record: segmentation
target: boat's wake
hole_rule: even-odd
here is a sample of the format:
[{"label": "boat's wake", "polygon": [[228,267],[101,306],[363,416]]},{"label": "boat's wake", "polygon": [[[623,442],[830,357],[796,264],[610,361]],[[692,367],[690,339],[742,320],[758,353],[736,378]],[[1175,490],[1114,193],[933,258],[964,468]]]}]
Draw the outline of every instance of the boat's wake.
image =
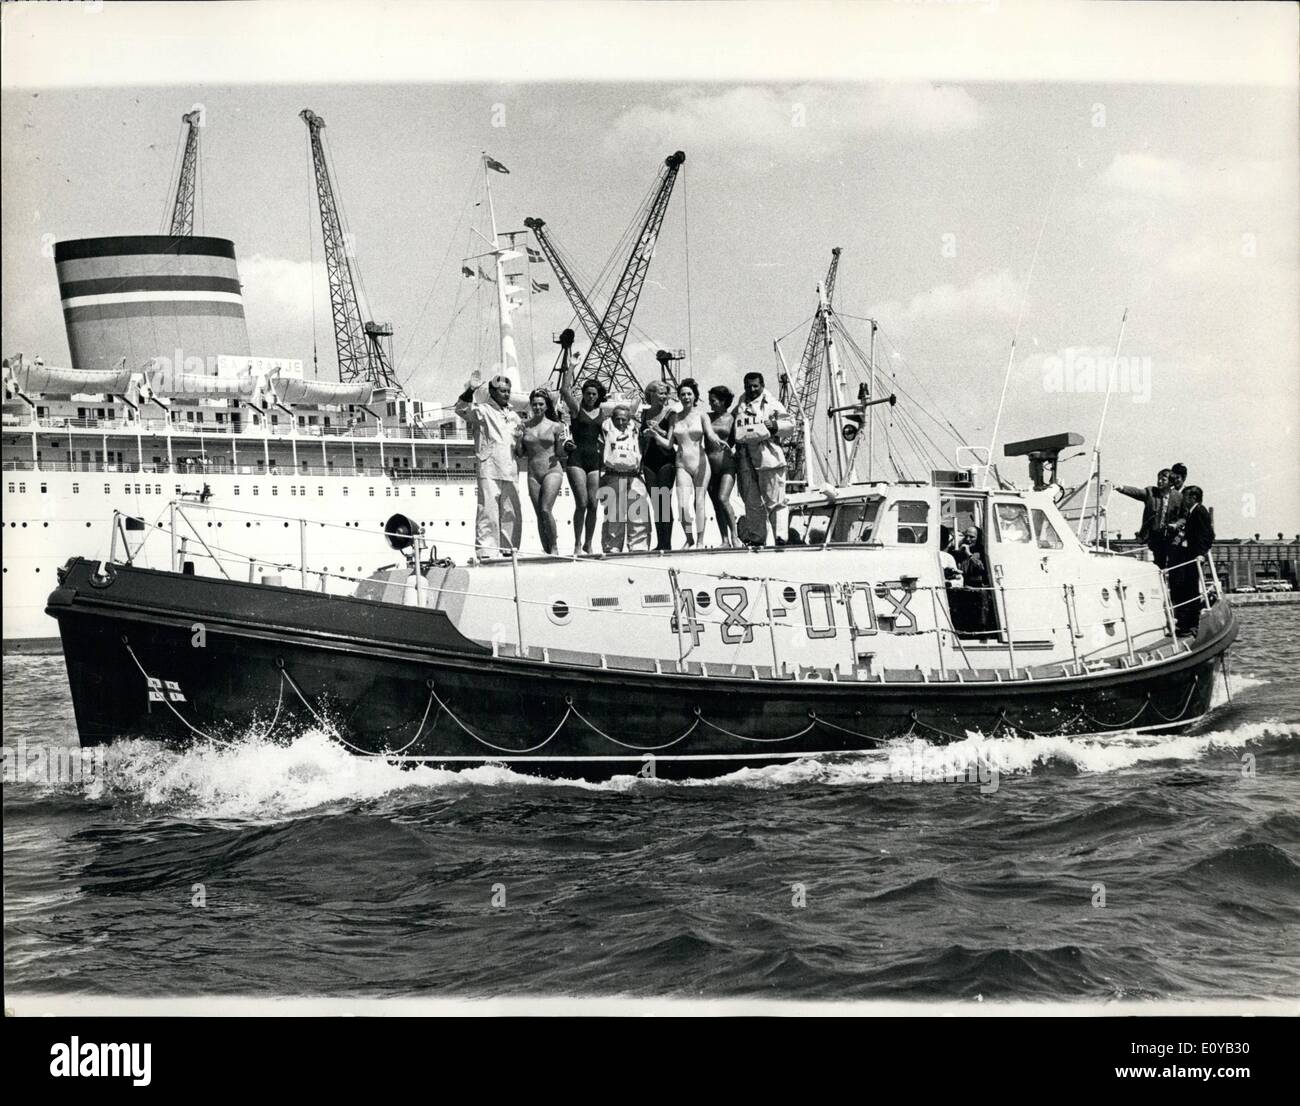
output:
[{"label": "boat's wake", "polygon": [[271,820],[355,808],[358,803],[464,788],[571,788],[615,792],[667,787],[780,789],[803,785],[841,787],[927,783],[967,784],[986,794],[996,791],[1003,781],[1051,769],[1090,774],[1114,772],[1160,762],[1194,762],[1232,750],[1248,751],[1251,746],[1300,740],[1300,724],[1265,721],[1197,734],[1169,735],[1120,734],[1094,738],[986,738],[977,734],[941,747],[911,740],[893,742],[872,753],[824,760],[810,758],[772,767],[744,769],[716,779],[673,782],[626,775],[601,783],[527,776],[503,766],[487,765],[454,771],[424,766],[403,768],[382,760],[354,756],[321,731],[306,732],[286,745],[251,740],[234,747],[198,747],[176,752],[149,741],[126,741],[114,745],[93,777],[78,782],[40,786],[66,800],[74,788],[89,799],[149,817],[161,814],[217,820]]},{"label": "boat's wake", "polygon": [[[1212,719],[1202,733],[1121,733],[1084,737],[987,737],[977,732],[943,746],[903,738],[864,754],[823,759],[810,758],[763,768],[745,768],[719,778],[676,782],[625,775],[600,783],[526,775],[499,764],[452,770],[427,766],[399,766],[380,757],[357,757],[322,729],[310,730],[285,743],[250,734],[230,745],[202,745],[178,751],[147,740],[127,740],[90,750],[34,746],[6,747],[6,783],[20,783],[30,799],[81,797],[150,816],[165,814],[208,819],[273,820],[340,809],[401,795],[458,788],[547,787],[621,792],[659,787],[735,787],[777,789],[801,785],[848,786],[918,783],[965,783],[988,794],[1004,779],[1051,769],[1090,774],[1112,772],[1159,762],[1192,762],[1227,751],[1300,738],[1300,723],[1270,720],[1245,722],[1214,729]],[[1234,697],[1269,681],[1234,674],[1231,685]],[[1228,700],[1221,686],[1217,706]]]}]

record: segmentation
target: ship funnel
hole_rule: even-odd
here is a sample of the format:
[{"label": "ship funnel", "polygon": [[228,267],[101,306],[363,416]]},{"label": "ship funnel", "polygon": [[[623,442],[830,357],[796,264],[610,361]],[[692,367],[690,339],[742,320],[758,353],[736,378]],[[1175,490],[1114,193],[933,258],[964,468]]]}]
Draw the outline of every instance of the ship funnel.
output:
[{"label": "ship funnel", "polygon": [[159,357],[171,362],[179,356],[191,366],[173,365],[173,371],[214,373],[218,355],[247,357],[249,345],[234,244],[226,239],[197,236],[119,236],[65,241],[55,244],[55,264],[73,368],[85,370],[108,370],[122,363],[135,367]]}]

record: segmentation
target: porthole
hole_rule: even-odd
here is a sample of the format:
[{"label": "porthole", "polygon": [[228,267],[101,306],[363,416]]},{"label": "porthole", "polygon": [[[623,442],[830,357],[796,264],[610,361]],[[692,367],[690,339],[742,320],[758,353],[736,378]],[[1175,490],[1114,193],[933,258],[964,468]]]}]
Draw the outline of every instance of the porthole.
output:
[{"label": "porthole", "polygon": [[695,596],[696,604],[699,609],[707,609],[711,604],[711,598],[709,594],[706,590],[699,590]]},{"label": "porthole", "polygon": [[788,586],[783,589],[782,597],[787,604],[791,604],[795,603],[798,597],[796,590],[792,587]]},{"label": "porthole", "polygon": [[1109,605],[1111,596],[1110,589],[1104,586],[1101,590],[1101,598],[1103,605]]},{"label": "porthole", "polygon": [[548,616],[553,623],[560,626],[567,625],[572,619],[572,610],[567,601],[561,598],[553,598],[547,608]]},{"label": "porthole", "polygon": [[1146,600],[1145,593],[1140,591],[1137,596],[1137,600],[1139,608],[1144,608]]}]

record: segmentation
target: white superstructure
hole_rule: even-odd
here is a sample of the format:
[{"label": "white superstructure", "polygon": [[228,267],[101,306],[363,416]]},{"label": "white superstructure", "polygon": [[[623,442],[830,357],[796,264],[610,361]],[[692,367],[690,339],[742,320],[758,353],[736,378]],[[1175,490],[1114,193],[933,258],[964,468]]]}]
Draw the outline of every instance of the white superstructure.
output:
[{"label": "white superstructure", "polygon": [[[11,371],[3,409],[3,636],[5,650],[57,648],[56,626],[43,612],[57,569],[72,555],[107,558],[113,545],[112,520],[115,511],[155,528],[172,500],[185,496],[198,532],[186,544],[183,557],[204,575],[218,571],[203,544],[218,558],[250,561],[299,564],[302,535],[275,516],[290,516],[332,528],[308,543],[313,567],[331,574],[364,575],[393,559],[374,538],[374,530],[398,510],[425,526],[430,542],[457,542],[457,560],[473,541],[475,506],[473,451],[462,424],[450,410],[429,410],[404,395],[375,390],[366,403],[320,403],[328,384],[278,377],[264,405],[226,396],[157,397],[137,403],[114,393],[45,394],[17,389],[18,377]],[[138,564],[168,568],[166,542],[146,542]],[[250,512],[241,522],[204,515],[204,504]],[[536,531],[525,494],[524,548],[536,548]],[[117,541],[138,545],[144,533],[121,522]]]}]

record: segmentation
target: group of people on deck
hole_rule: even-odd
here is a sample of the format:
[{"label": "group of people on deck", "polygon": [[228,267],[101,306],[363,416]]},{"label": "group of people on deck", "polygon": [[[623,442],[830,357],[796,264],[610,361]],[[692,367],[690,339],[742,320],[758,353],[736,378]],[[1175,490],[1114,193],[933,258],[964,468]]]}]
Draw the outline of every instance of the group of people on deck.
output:
[{"label": "group of people on deck", "polygon": [[[591,379],[576,387],[567,369],[558,389],[534,388],[522,413],[512,403],[510,378],[501,374],[488,381],[486,398],[476,399],[482,385],[477,373],[469,380],[454,409],[467,424],[475,441],[477,465],[476,549],[482,558],[519,549],[522,525],[518,481],[522,461],[543,550],[558,553],[558,533],[553,506],[566,479],[572,492],[574,550],[591,553],[602,508],[601,551],[609,553],[651,548],[652,526],[655,550],[672,549],[674,523],[681,523],[687,548],[702,545],[710,501],[722,545],[752,544],[784,543],[787,530],[786,457],[779,441],[792,427],[784,407],[766,389],[762,373],[746,373],[740,398],[723,384],[708,389],[706,412],[698,383],[687,377],[674,387],[664,380],[653,380],[638,397],[610,397],[601,383]],[[738,486],[746,510],[742,519],[736,518],[731,499]]]},{"label": "group of people on deck", "polygon": [[1179,633],[1195,633],[1201,614],[1199,561],[1210,553],[1215,537],[1211,513],[1204,504],[1202,488],[1186,483],[1188,471],[1184,464],[1178,463],[1159,471],[1155,485],[1146,487],[1116,486],[1116,491],[1143,503],[1143,516],[1138,538],[1146,544],[1156,565],[1167,572],[1170,596]]}]

